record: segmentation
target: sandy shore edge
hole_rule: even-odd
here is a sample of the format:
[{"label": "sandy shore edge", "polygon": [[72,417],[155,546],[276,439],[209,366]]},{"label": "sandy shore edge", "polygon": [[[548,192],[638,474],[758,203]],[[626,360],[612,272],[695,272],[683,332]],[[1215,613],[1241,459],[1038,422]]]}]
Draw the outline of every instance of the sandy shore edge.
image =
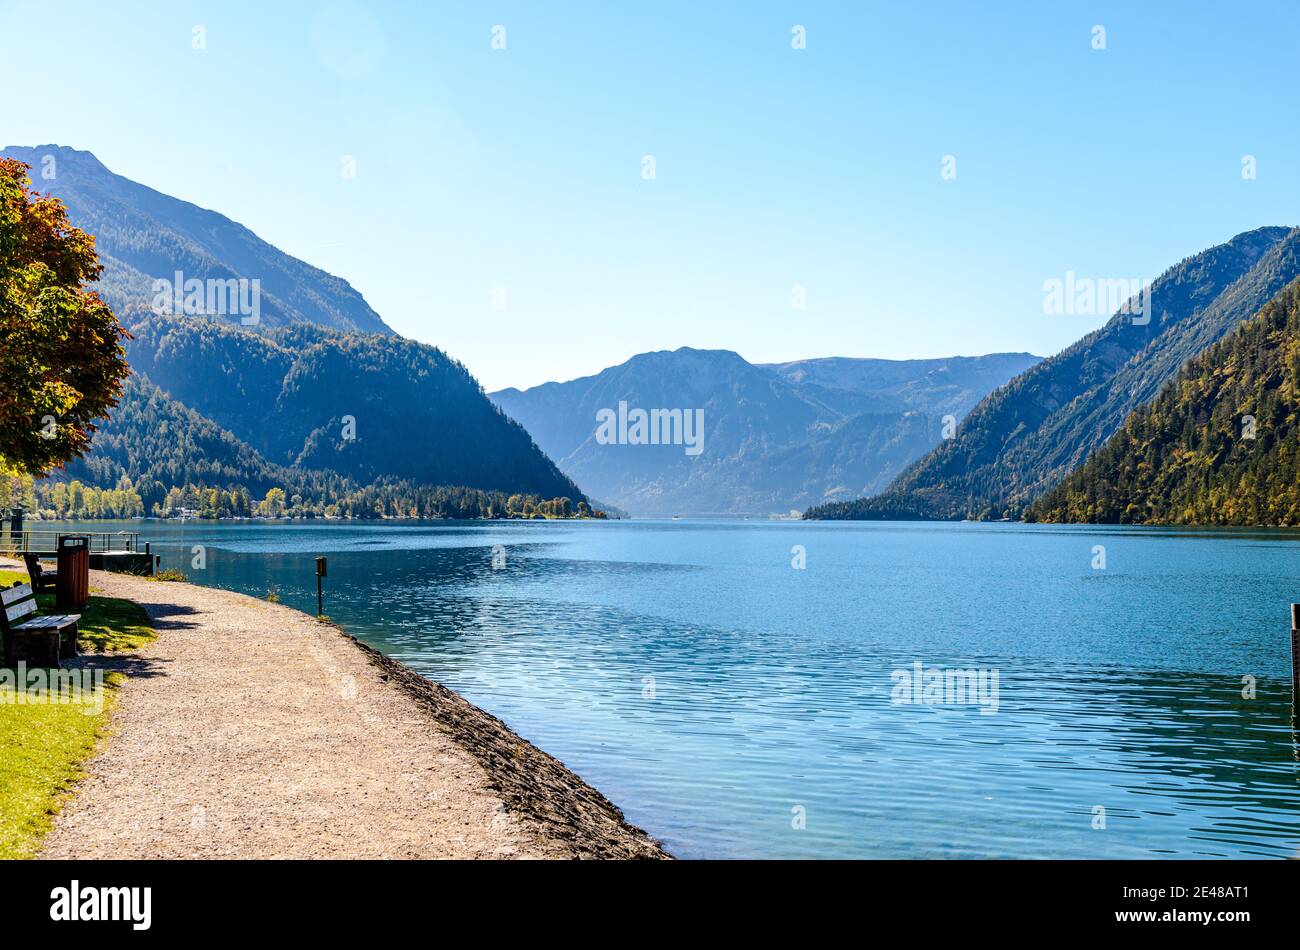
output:
[{"label": "sandy shore edge", "polygon": [[534,820],[548,836],[566,843],[581,858],[671,858],[660,842],[640,828],[627,822],[622,812],[600,792],[558,760],[511,730],[505,723],[448,688],[417,673],[338,627],[339,632],[381,670],[390,683],[414,697],[449,734],[455,743],[475,757],[486,773],[493,790],[500,796],[509,811]]},{"label": "sandy shore edge", "polygon": [[[296,609],[220,588],[95,572],[91,584],[105,595],[130,599],[144,607],[160,638],[137,651],[87,655],[77,663],[127,672],[107,733],[43,843],[42,857],[362,857],[497,856],[620,859],[671,859],[659,841],[629,822],[611,801],[560,762],[463,697],[364,643],[338,625]],[[352,676],[359,685],[358,711],[336,719],[338,703],[316,680]],[[208,831],[195,831],[189,816],[195,801],[207,802]],[[500,831],[484,832],[493,806],[511,815]],[[272,715],[258,715],[264,696],[283,694]],[[229,679],[235,675],[250,682],[227,701]],[[376,832],[387,832],[401,847],[373,846]],[[0,567],[22,569],[0,556]]]}]

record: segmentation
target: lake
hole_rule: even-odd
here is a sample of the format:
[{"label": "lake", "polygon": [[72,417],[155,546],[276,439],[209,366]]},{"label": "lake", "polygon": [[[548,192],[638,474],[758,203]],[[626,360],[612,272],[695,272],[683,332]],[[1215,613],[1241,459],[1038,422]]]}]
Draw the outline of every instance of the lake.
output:
[{"label": "lake", "polygon": [[[1098,858],[1291,857],[1300,853],[1300,769],[1290,696],[1289,603],[1300,600],[1300,533],[1262,530],[1178,530],[977,524],[686,521],[343,523],[82,522],[72,530],[139,530],[164,560],[194,581],[262,596],[274,588],[285,603],[315,613],[314,555],[329,556],[324,611],[348,631],[485,708],[578,772],[680,857]],[[194,568],[195,546],[202,546],[207,564]]]}]

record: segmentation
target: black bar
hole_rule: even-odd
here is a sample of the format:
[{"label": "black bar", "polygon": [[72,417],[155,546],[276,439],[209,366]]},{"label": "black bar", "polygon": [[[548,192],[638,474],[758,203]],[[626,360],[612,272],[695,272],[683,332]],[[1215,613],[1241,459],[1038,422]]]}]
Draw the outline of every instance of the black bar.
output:
[{"label": "black bar", "polygon": [[[994,935],[1079,935],[1133,932],[1146,936],[1169,934],[1180,942],[1198,932],[1222,947],[1252,932],[1280,934],[1291,921],[1295,872],[1288,862],[901,862],[483,862],[128,862],[9,862],[0,869],[9,932],[34,936],[38,930],[138,936],[130,922],[51,921],[55,888],[150,887],[150,932],[162,936],[244,936],[283,932],[296,939],[346,926],[363,927],[371,943],[377,934],[417,928],[425,935],[464,920],[489,926],[495,936],[517,928],[536,934],[539,929],[610,934],[624,932],[644,913],[645,926],[719,928],[728,933],[777,927],[800,935],[803,944],[816,933],[852,927],[857,934],[907,933],[909,945],[932,946],[935,936],[956,935],[973,944]],[[413,890],[437,896],[435,907],[393,898]],[[321,896],[342,892],[347,901],[324,900]]]}]

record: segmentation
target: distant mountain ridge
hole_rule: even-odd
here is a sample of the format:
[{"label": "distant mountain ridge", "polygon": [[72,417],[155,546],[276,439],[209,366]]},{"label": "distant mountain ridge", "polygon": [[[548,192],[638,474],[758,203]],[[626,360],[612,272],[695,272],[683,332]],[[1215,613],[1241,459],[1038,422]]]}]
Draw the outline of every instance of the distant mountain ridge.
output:
[{"label": "distant mountain ridge", "polygon": [[[546,453],[588,492],[636,515],[705,514],[782,514],[828,498],[850,497],[878,488],[940,440],[944,414],[959,417],[991,388],[1038,360],[1028,353],[913,361],[829,359],[769,365],[752,365],[734,351],[684,348],[641,354],[595,375],[562,383],[549,383],[524,391],[510,388],[490,395],[495,402],[526,427]],[[704,451],[692,458],[680,446],[600,444],[596,414],[622,403],[632,407],[704,410]]]},{"label": "distant mountain ridge", "polygon": [[1152,399],[1186,360],[1199,353],[1254,313],[1300,272],[1300,229],[1266,226],[1185,259],[1160,276],[1150,288],[1154,312],[1145,326],[1119,312],[1104,326],[1014,379],[975,407],[958,428],[955,436],[918,461],[878,496],[814,507],[806,515],[811,518],[883,519],[930,518],[946,519],[1017,517],[1039,496],[1053,488],[1117,431],[1130,412]]},{"label": "distant mountain ridge", "polygon": [[262,326],[279,327],[300,320],[347,331],[389,334],[394,333],[348,282],[282,252],[224,215],[167,195],[109,171],[92,153],[55,145],[32,147],[9,146],[0,155],[30,164],[34,189],[55,195],[67,205],[72,222],[96,237],[96,247],[105,271],[96,289],[126,326],[152,310],[155,279],[173,282],[178,270],[186,280],[257,279],[260,283],[260,317]]},{"label": "distant mountain ridge", "polygon": [[793,383],[822,389],[875,395],[894,408],[932,413],[965,416],[981,398],[1019,373],[1039,362],[1040,358],[1028,353],[997,353],[983,356],[896,360],[836,357],[801,360],[778,364],[763,364]]}]

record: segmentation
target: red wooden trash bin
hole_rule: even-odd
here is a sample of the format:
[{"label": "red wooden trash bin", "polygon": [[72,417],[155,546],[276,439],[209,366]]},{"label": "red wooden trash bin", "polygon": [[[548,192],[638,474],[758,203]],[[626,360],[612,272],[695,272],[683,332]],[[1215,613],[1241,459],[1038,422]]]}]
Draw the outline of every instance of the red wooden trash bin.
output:
[{"label": "red wooden trash bin", "polygon": [[59,535],[57,549],[56,606],[58,610],[83,610],[87,605],[89,593],[89,569],[90,537],[81,535]]}]

